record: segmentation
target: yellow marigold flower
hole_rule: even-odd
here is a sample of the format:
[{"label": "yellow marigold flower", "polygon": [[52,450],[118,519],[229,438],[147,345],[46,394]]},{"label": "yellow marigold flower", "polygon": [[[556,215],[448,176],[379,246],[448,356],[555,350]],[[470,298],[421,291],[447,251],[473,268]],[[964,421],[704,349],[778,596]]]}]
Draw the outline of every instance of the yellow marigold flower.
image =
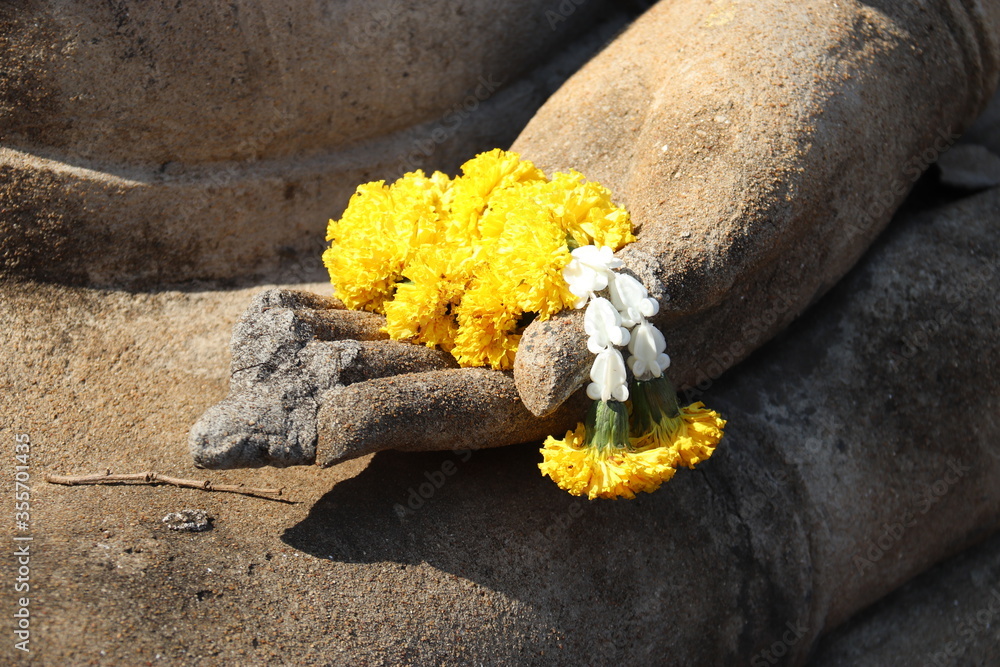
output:
[{"label": "yellow marigold flower", "polygon": [[584,182],[580,173],[560,174],[551,182],[532,163],[511,152],[496,149],[478,155],[463,165],[461,175],[453,180],[438,171],[427,177],[420,171],[408,173],[390,185],[382,181],[360,185],[340,220],[330,220],[327,237],[330,244],[323,257],[336,293],[348,307],[383,313],[387,316],[386,331],[393,337],[449,349],[462,365],[488,365],[502,370],[512,367],[523,326],[534,317],[544,319],[577,302],[563,275],[573,247],[595,243],[617,248],[633,239],[628,213],[610,202],[610,193],[599,184]]},{"label": "yellow marigold flower", "polygon": [[625,208],[612,203],[610,190],[596,182],[584,181],[583,175],[571,169],[570,173],[556,173],[550,182],[545,183],[540,189],[540,196],[544,197],[546,206],[552,211],[557,224],[573,238],[576,246],[593,245],[610,247],[616,251],[628,243],[635,241],[630,217]]},{"label": "yellow marigold flower", "polygon": [[588,499],[601,498],[614,499],[620,497],[632,499],[639,492],[652,492],[674,475],[678,455],[672,449],[656,448],[637,450],[630,445],[628,434],[628,415],[624,403],[595,401],[588,415],[586,425],[580,423],[575,430],[567,432],[564,439],[547,438],[541,450],[543,460],[539,467],[543,475],[548,475],[563,489],[574,495],[587,495]]},{"label": "yellow marigold flower", "polygon": [[539,467],[543,475],[548,475],[563,489],[574,495],[586,495],[590,498],[633,498],[637,492],[651,492],[670,479],[681,464],[691,468],[710,457],[722,436],[725,423],[716,412],[706,409],[700,402],[678,409],[674,389],[663,376],[654,380],[633,382],[631,390],[632,409],[630,418],[622,403],[594,401],[586,425],[580,424],[563,439],[547,438],[542,448],[543,460]]},{"label": "yellow marigold flower", "polygon": [[332,243],[322,256],[338,296],[349,308],[383,312],[383,304],[391,298],[411,254],[422,245],[435,243],[441,235],[443,207],[442,198],[450,181],[446,175],[437,172],[429,179],[421,171],[405,174],[391,186],[379,181],[359,186],[340,220],[330,220],[326,239]]},{"label": "yellow marigold flower", "polygon": [[509,187],[534,181],[546,181],[545,175],[529,161],[520,159],[520,154],[497,149],[479,154],[462,165],[462,175],[453,180],[447,201],[451,218],[450,234],[458,238],[477,238],[482,235],[478,225],[480,218],[495,193]]},{"label": "yellow marigold flower", "polygon": [[678,461],[689,468],[708,459],[712,454],[723,435],[723,429],[726,423],[716,412],[708,409],[700,401],[686,407],[678,407],[675,391],[664,375],[650,380],[634,381],[630,394],[632,401],[632,444],[637,450],[644,451],[656,448],[669,448],[676,452]]},{"label": "yellow marigold flower", "polygon": [[700,401],[681,409],[681,424],[675,439],[675,447],[681,460],[687,467],[692,468],[698,463],[708,459],[714,451],[716,446],[723,436],[723,429],[726,423],[716,412],[706,408]]},{"label": "yellow marigold flower", "polygon": [[506,294],[496,290],[491,283],[478,280],[465,294],[456,311],[458,331],[455,337],[455,346],[451,352],[461,366],[490,366],[495,369],[506,370],[512,368],[520,337],[517,324],[522,312],[506,301]]},{"label": "yellow marigold flower", "polygon": [[490,224],[503,229],[496,241],[490,243],[483,280],[505,295],[508,302],[515,304],[520,311],[536,313],[543,321],[577,301],[562,274],[562,270],[571,260],[565,232],[557,226],[544,206],[524,195],[525,188],[511,188],[498,194],[491,200],[489,209],[483,218],[483,225]]},{"label": "yellow marigold flower", "polygon": [[410,340],[433,347],[437,346],[446,351],[452,351],[458,327],[455,312],[472,277],[472,249],[467,246],[447,245],[424,245],[412,257],[403,272],[404,282],[398,283],[393,300],[385,303],[386,326],[385,331],[395,340]]}]

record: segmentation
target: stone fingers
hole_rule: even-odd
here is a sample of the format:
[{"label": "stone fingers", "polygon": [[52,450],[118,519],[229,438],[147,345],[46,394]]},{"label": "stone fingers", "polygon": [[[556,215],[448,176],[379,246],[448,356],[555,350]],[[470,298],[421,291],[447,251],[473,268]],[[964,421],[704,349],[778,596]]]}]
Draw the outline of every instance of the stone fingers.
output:
[{"label": "stone fingers", "polygon": [[385,324],[384,316],[364,311],[350,310],[328,310],[304,309],[294,312],[297,319],[312,329],[315,337],[320,340],[338,340],[349,339],[370,341],[389,340],[389,335],[382,330]]},{"label": "stone fingers", "polygon": [[289,361],[276,368],[263,380],[245,384],[230,392],[226,399],[209,408],[192,428],[189,437],[189,445],[196,464],[208,468],[305,465],[312,464],[316,458],[317,414],[326,397],[355,382],[368,384],[375,378],[393,377],[404,378],[409,374],[455,366],[451,357],[441,351],[395,341],[327,341],[313,340],[301,347]]},{"label": "stone fingers", "polygon": [[529,325],[520,341],[514,364],[514,377],[517,390],[526,408],[534,414],[540,416],[549,414],[585,383],[594,357],[587,348],[587,335],[583,326],[584,310],[563,311],[545,322],[536,321]]},{"label": "stone fingers", "polygon": [[189,445],[196,465],[209,468],[304,465],[315,461],[317,431],[316,418],[324,394],[350,383],[456,367],[453,357],[442,351],[390,340],[381,330],[385,318],[371,313],[338,309],[335,303],[323,297],[272,289],[257,296],[234,329],[230,395],[206,411],[189,433]]},{"label": "stone fingers", "polygon": [[322,295],[312,292],[301,290],[294,290],[279,288],[273,288],[261,293],[254,299],[254,303],[261,308],[272,308],[279,307],[299,310],[304,309],[327,310],[345,310],[344,304],[336,297]]},{"label": "stone fingers", "polygon": [[382,316],[368,312],[345,310],[339,300],[298,291],[271,289],[256,296],[234,327],[230,348],[232,352],[231,371],[231,391],[237,391],[250,388],[255,384],[266,380],[279,369],[294,362],[297,355],[308,343],[318,340],[327,341],[350,340],[370,341],[387,340],[389,336],[380,330],[385,321]]},{"label": "stone fingers", "polygon": [[535,417],[521,402],[511,373],[479,368],[465,368],[427,372],[367,381],[332,390],[324,395],[318,418],[319,429],[317,463],[326,466],[369,453],[387,449],[415,451],[488,448],[542,439],[549,434],[560,434],[575,425],[585,410],[586,397],[580,392],[553,413],[543,418]]}]

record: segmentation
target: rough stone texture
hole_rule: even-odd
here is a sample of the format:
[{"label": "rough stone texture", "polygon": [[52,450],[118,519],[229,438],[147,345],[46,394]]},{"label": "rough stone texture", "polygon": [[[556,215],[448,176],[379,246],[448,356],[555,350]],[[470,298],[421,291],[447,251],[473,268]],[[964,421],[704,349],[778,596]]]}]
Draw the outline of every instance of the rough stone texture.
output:
[{"label": "rough stone texture", "polygon": [[322,270],[318,260],[326,219],[339,215],[357,185],[421,167],[453,170],[476,152],[508,144],[547,95],[622,26],[629,13],[602,2],[573,3],[564,20],[552,21],[545,13],[557,9],[547,0],[464,3],[353,0],[333,3],[263,1],[222,6],[167,2],[32,1],[0,4],[0,262],[0,273],[82,284],[149,286],[195,279],[224,279],[292,272],[291,281],[319,280]]},{"label": "rough stone texture", "polygon": [[[776,7],[764,3],[724,13],[709,21],[696,11],[682,20],[668,7],[659,5],[565,85],[540,112],[515,146],[552,169],[566,169],[578,159],[583,172],[611,186],[633,213],[641,239],[620,253],[663,306],[657,321],[666,334],[674,362],[669,375],[687,395],[699,392],[779,330],[836,281],[877,233],[918,175],[953,141],[952,129],[968,123],[995,83],[997,47],[988,35],[1000,36],[1000,16],[974,41],[954,43],[952,37],[904,31],[915,21],[932,33],[913,13],[881,14],[857,3],[802,11],[785,36],[781,30],[752,42],[747,34]],[[509,401],[508,377],[456,372],[449,408],[466,417],[445,422],[438,437],[415,441],[412,431],[432,432],[435,412],[422,396],[430,379],[408,376],[330,393],[329,425],[315,427],[316,402],[295,414],[310,425],[290,428],[281,420],[264,424],[245,415],[287,401],[288,393],[261,386],[268,399],[241,397],[207,413],[192,432],[192,451],[204,466],[312,463],[321,433],[331,450],[319,460],[331,461],[380,449],[443,449],[508,445],[573,427],[577,410],[553,411],[586,381],[593,358],[586,349],[581,312],[568,312],[528,327],[515,362],[514,381],[527,410],[552,418],[538,423]],[[843,120],[864,100],[881,106],[862,132]],[[911,40],[918,40],[935,68],[910,70]],[[636,100],[608,82],[625,63],[625,91],[657,83]],[[949,67],[979,47],[983,51],[958,83]],[[913,100],[911,77],[950,92]],[[503,415],[512,428],[472,429],[484,413]],[[671,75],[692,61],[716,63],[684,78]],[[746,43],[764,55],[749,61],[730,47]],[[735,88],[720,84],[718,67],[745,83]],[[379,401],[386,388],[415,400]],[[608,97],[608,105],[592,108],[579,100]],[[650,48],[658,43],[674,43],[680,55]],[[800,52],[786,44],[773,54],[774,42],[788,37]],[[748,66],[748,62],[784,84],[780,87]],[[944,21],[945,7],[925,19]],[[944,139],[927,128],[950,128]],[[706,138],[705,122],[716,128],[712,140]],[[642,122],[631,120],[634,109],[642,110]],[[876,140],[885,150],[869,150]]]},{"label": "rough stone texture", "polygon": [[310,464],[316,459],[317,413],[331,391],[354,381],[455,367],[454,359],[442,351],[390,340],[380,329],[385,319],[372,313],[344,310],[338,300],[302,292],[274,289],[258,294],[235,326],[231,342],[230,395],[209,409],[192,428],[188,439],[196,465],[212,468],[229,468],[268,465],[280,466]]},{"label": "rough stone texture", "polygon": [[[712,401],[726,414],[753,413],[752,424],[733,417],[727,434],[739,438],[740,428],[789,466],[787,482],[773,481],[782,493],[795,486],[800,493],[793,512],[774,502],[775,487],[762,499],[733,486],[744,507],[739,513],[749,523],[799,516],[809,536],[811,590],[807,600],[813,627],[833,627],[935,562],[990,534],[1000,519],[1000,447],[998,441],[1000,392],[994,379],[1000,367],[1000,352],[993,342],[1000,328],[1000,307],[994,295],[1000,284],[1000,191],[993,190],[937,211],[914,214],[893,234],[877,243],[861,267],[797,326],[768,346],[769,352],[750,360]],[[778,469],[747,452],[745,463],[769,473]],[[761,373],[762,365],[780,360],[771,372]]]},{"label": "rough stone texture", "polygon": [[[590,503],[572,499],[537,474],[537,444],[478,452],[380,453],[333,466],[210,472],[193,468],[184,434],[200,413],[226,396],[226,343],[241,312],[260,288],[226,291],[217,284],[144,293],[0,281],[0,415],[0,438],[10,443],[18,432],[32,437],[32,664],[234,664],[565,663],[714,664],[750,663],[780,649],[786,662],[801,662],[816,636],[931,563],[987,535],[997,520],[997,265],[997,193],[992,192],[894,228],[854,275],[781,338],[714,385],[703,398],[731,419],[724,448],[696,472],[683,471],[661,491],[629,503]],[[59,487],[41,483],[42,473],[92,473],[110,467],[119,472],[151,470],[226,483],[285,487],[291,504],[177,488]],[[917,646],[926,626],[900,626],[891,619],[864,632],[869,646]],[[213,531],[177,534],[160,522],[165,514],[196,505],[215,518]],[[361,337],[371,328],[314,314],[308,325]],[[983,600],[955,586],[957,608],[978,611]],[[329,310],[337,304],[322,300],[280,306],[299,312]],[[94,239],[91,252],[115,257],[117,238]],[[1000,652],[985,631],[986,649],[967,649],[970,660]],[[0,646],[0,663],[23,660],[7,642]],[[0,617],[12,619],[13,595],[0,596]],[[746,7],[719,2],[717,20]],[[51,245],[48,258],[85,249]],[[4,477],[0,494],[13,497],[13,476]],[[0,560],[8,573],[16,566],[9,549]],[[15,215],[4,197],[2,225]],[[871,553],[872,568],[853,560]],[[963,475],[948,470],[953,455]],[[293,275],[304,273],[290,255]]]},{"label": "rough stone texture", "polygon": [[385,317],[367,312],[344,310],[339,300],[299,291],[273,289],[257,294],[234,328],[231,342],[230,395],[204,413],[188,434],[194,463],[205,468],[306,465],[318,462],[326,465],[386,449],[414,451],[495,447],[533,440],[571,428],[585,411],[587,400],[582,392],[548,417],[539,420],[521,402],[510,373],[498,373],[485,369],[458,369],[453,357],[442,351],[390,340],[382,330]]},{"label": "rough stone texture", "polygon": [[[797,323],[701,397],[731,420],[723,447],[696,471],[682,471],[660,491],[629,502],[588,502],[571,498],[537,473],[537,444],[476,452],[380,453],[335,466],[214,472],[196,471],[187,460],[184,433],[198,413],[225,395],[225,340],[254,290],[138,294],[30,284],[3,284],[4,350],[0,409],[14,418],[0,436],[32,435],[35,664],[132,664],[155,660],[209,664],[320,663],[719,664],[749,663],[799,628],[782,661],[800,664],[817,636],[938,560],[987,535],[1000,517],[1000,429],[997,386],[1000,309],[994,296],[1000,274],[1000,192],[992,191],[933,213],[917,215],[894,226],[851,276]],[[119,471],[146,469],[226,483],[285,487],[290,504],[176,488],[64,487],[42,484],[43,472],[83,473],[106,467]],[[160,523],[164,514],[194,505],[215,517],[211,532],[175,533]],[[886,547],[868,566],[856,564],[880,539]],[[0,614],[10,618],[11,596],[2,596]],[[11,477],[0,482],[0,493],[11,494]],[[0,660],[16,659],[5,643]],[[948,473],[955,459],[963,475]]]},{"label": "rough stone texture", "polygon": [[[771,337],[833,285],[871,243],[921,173],[973,121],[993,94],[1000,71],[1000,4],[940,1],[901,3],[886,0],[807,3],[680,0],[659,3],[572,78],[536,114],[512,147],[547,171],[574,168],[608,186],[633,217],[640,240],[618,254],[662,304],[655,322],[664,330],[674,362],[672,376],[681,385],[706,384]],[[521,397],[536,415],[549,412],[577,387],[559,384],[551,375],[583,377],[573,353],[583,341],[535,323],[523,338],[527,354],[517,356],[515,372]]]},{"label": "rough stone texture", "polygon": [[918,577],[855,618],[851,622],[824,639],[816,649],[811,664],[815,667],[908,667],[915,665],[946,667],[957,665],[994,665],[1000,652],[1000,535],[995,535],[983,544],[967,551]]},{"label": "rough stone texture", "polygon": [[561,434],[582,419],[590,400],[580,391],[550,415],[540,419],[528,411],[520,400],[510,373],[500,373],[487,369],[469,368],[418,373],[409,376],[374,379],[332,390],[323,397],[318,417],[319,430],[317,460],[324,465],[331,465],[347,459],[387,449],[405,451],[474,450],[543,439],[550,434]]}]

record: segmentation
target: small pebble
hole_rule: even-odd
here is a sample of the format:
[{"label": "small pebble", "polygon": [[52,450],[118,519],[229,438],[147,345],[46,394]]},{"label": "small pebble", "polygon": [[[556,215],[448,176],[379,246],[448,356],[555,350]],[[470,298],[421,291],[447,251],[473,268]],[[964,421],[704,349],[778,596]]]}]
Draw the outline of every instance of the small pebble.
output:
[{"label": "small pebble", "polygon": [[167,515],[161,520],[172,530],[191,532],[201,532],[209,529],[211,519],[205,510],[197,509],[185,509],[178,512],[174,512]]}]

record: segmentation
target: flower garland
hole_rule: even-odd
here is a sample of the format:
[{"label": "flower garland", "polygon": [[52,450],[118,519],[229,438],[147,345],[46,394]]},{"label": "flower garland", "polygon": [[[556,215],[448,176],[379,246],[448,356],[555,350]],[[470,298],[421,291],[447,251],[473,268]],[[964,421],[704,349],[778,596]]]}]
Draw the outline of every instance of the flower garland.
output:
[{"label": "flower garland", "polygon": [[408,173],[390,185],[382,181],[360,185],[340,220],[330,220],[323,259],[338,297],[350,308],[368,310],[386,315],[386,331],[393,339],[417,342],[449,351],[461,365],[511,369],[522,330],[534,318],[544,320],[578,301],[560,273],[571,261],[572,248],[596,243],[616,250],[635,240],[627,211],[611,202],[609,191],[598,183],[584,181],[579,172],[557,173],[551,179],[517,154],[496,149],[476,156],[462,166],[462,175],[453,179],[438,171],[428,177],[421,171]]},{"label": "flower garland", "polygon": [[[658,314],[658,304],[636,278],[613,271],[623,265],[608,247],[585,246],[572,251],[573,259],[562,274],[577,298],[576,308],[587,306],[584,318],[589,350],[596,355],[586,393],[594,401],[586,419],[560,441],[549,435],[542,448],[541,472],[571,494],[599,498],[634,498],[637,492],[651,492],[670,479],[681,464],[691,468],[710,457],[723,434],[724,420],[699,402],[680,409],[675,391],[663,373],[670,363],[663,334],[646,319]],[[634,378],[627,383],[626,363],[618,347],[628,345],[628,362]],[[597,294],[606,290],[610,300]]]},{"label": "flower garland", "polygon": [[[635,240],[628,212],[612,203],[609,190],[575,172],[554,174],[551,179],[517,154],[497,149],[476,156],[462,166],[462,174],[453,179],[442,173],[409,172],[391,184],[380,181],[360,185],[341,218],[329,222],[323,259],[338,297],[349,307],[385,314],[388,336],[450,351],[460,365],[511,369],[523,329],[535,318],[544,320],[567,307],[587,308],[584,318],[589,350],[596,355],[586,393],[594,402],[585,421],[561,440],[546,438],[540,470],[569,493],[596,498],[634,497],[636,492],[656,490],[682,464],[690,467],[710,457],[721,437],[725,421],[699,403],[679,409],[675,391],[663,374],[669,363],[663,335],[648,321],[659,309],[639,280],[613,271],[623,265],[612,253]],[[626,362],[618,347],[628,347],[632,382],[627,382]]]}]

